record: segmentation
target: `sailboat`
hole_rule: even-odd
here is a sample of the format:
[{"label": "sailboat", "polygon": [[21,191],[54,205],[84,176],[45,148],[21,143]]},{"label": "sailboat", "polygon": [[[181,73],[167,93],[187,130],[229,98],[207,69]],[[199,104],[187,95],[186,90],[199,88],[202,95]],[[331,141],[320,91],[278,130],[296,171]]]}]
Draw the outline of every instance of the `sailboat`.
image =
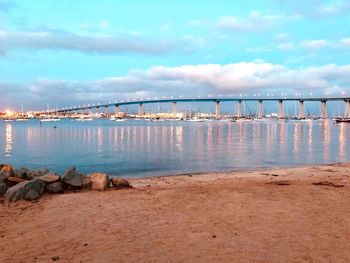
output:
[{"label": "sailboat", "polygon": [[28,121],[29,119],[24,117],[23,103],[22,105],[21,103],[21,115],[22,117],[21,118],[17,118],[16,121]]}]

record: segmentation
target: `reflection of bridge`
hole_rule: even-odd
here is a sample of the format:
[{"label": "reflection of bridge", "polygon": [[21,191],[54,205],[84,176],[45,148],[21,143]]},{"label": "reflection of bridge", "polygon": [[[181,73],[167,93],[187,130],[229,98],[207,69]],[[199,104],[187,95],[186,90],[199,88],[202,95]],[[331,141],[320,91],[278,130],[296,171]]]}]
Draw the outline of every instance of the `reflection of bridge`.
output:
[{"label": "reflection of bridge", "polygon": [[152,99],[133,99],[114,101],[114,103],[85,105],[76,107],[69,107],[58,110],[53,110],[49,113],[65,113],[85,110],[89,110],[103,108],[115,107],[116,114],[119,110],[119,107],[126,105],[139,105],[139,114],[142,115],[144,114],[143,104],[166,103],[172,103],[172,109],[174,116],[176,113],[176,106],[178,102],[185,102],[189,103],[194,102],[214,102],[216,106],[216,117],[220,118],[220,102],[236,102],[236,114],[238,117],[242,117],[242,102],[251,101],[256,101],[258,104],[258,117],[263,117],[264,113],[263,106],[263,101],[274,101],[278,102],[278,118],[284,118],[283,101],[299,101],[299,118],[305,118],[304,106],[304,102],[308,101],[321,102],[321,107],[320,116],[323,118],[327,118],[327,106],[326,108],[327,101],[341,101],[345,102],[345,116],[350,117],[350,97],[282,97],[278,98],[266,97],[265,98],[258,96],[253,98],[231,97],[224,97],[192,98],[176,98],[172,97],[168,98]]}]

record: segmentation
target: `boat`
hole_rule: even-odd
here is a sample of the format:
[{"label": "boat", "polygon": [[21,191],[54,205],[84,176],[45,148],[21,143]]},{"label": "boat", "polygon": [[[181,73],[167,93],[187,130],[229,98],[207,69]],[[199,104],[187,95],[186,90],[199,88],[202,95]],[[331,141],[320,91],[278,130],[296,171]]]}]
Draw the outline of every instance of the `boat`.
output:
[{"label": "boat", "polygon": [[127,120],[128,119],[116,119],[113,121],[118,122],[123,122]]},{"label": "boat", "polygon": [[94,119],[90,118],[79,118],[75,120],[81,122],[87,121],[91,121]]},{"label": "boat", "polygon": [[41,122],[56,122],[61,120],[62,119],[54,118],[48,118],[46,119],[41,119]]},{"label": "boat", "polygon": [[239,122],[250,122],[253,120],[250,118],[240,118],[235,121]]},{"label": "boat", "polygon": [[335,123],[350,123],[350,118],[338,118],[334,120],[337,122]]},{"label": "boat", "polygon": [[269,120],[266,118],[257,118],[255,119],[254,120],[254,121],[259,122],[266,122]]},{"label": "boat", "polygon": [[20,118],[16,119],[16,121],[28,121],[30,119],[24,118]]},{"label": "boat", "polygon": [[312,119],[309,118],[305,119],[299,119],[300,122],[310,122],[314,120]]},{"label": "boat", "polygon": [[195,117],[191,119],[187,119],[188,122],[203,122],[203,119],[197,118],[199,117]]}]

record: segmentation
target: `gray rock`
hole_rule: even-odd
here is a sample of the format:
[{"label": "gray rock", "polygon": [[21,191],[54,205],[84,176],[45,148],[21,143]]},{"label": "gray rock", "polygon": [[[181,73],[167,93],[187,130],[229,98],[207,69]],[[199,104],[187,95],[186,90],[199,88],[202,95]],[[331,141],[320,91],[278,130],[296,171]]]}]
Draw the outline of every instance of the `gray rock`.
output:
[{"label": "gray rock", "polygon": [[26,172],[26,174],[29,178],[30,179],[34,179],[42,176],[50,172],[49,171],[47,168],[41,168],[43,169],[34,170],[30,171],[30,170]]},{"label": "gray rock", "polygon": [[70,167],[63,175],[61,179],[62,182],[66,185],[70,187],[73,187],[78,188],[82,187],[83,181],[83,175],[78,172],[77,172],[75,167]]},{"label": "gray rock", "polygon": [[49,172],[51,173],[48,173],[38,178],[39,179],[46,183],[52,183],[56,182],[60,180],[60,176],[59,176],[55,173],[53,172]]},{"label": "gray rock", "polygon": [[126,179],[117,177],[113,177],[115,178],[111,178],[112,185],[117,188],[126,188],[131,187],[129,183]]},{"label": "gray rock", "polygon": [[5,183],[1,182],[0,183],[0,195],[4,195],[8,189],[8,187]]},{"label": "gray rock", "polygon": [[64,191],[63,183],[61,182],[56,182],[48,184],[45,187],[46,192],[53,194],[56,193],[63,193]]},{"label": "gray rock", "polygon": [[14,177],[15,177],[28,180],[28,179],[32,179],[27,176],[27,172],[29,172],[29,169],[22,167],[23,168],[16,169],[14,172]]},{"label": "gray rock", "polygon": [[34,179],[34,180],[23,182],[9,188],[6,193],[4,198],[8,201],[15,201],[24,199],[25,200],[34,200],[39,198],[44,191],[45,187],[45,183],[42,181],[38,179]]},{"label": "gray rock", "polygon": [[83,178],[82,189],[90,189],[92,185],[91,176],[92,175],[84,175]]}]

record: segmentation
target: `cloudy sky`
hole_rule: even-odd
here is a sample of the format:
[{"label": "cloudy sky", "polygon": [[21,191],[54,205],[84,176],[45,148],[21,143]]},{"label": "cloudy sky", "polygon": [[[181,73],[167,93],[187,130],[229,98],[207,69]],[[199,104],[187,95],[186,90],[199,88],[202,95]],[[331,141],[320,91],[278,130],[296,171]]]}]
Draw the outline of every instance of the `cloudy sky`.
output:
[{"label": "cloudy sky", "polygon": [[104,102],[122,98],[141,98],[159,96],[191,96],[215,94],[289,93],[316,94],[350,92],[350,14],[350,2],[345,0],[324,1],[320,0],[261,0],[229,1],[219,0],[165,1],[139,0],[129,1],[107,0],[94,1],[78,0],[0,0],[0,110],[6,107],[19,108],[21,104],[30,109],[44,109],[48,103],[59,107],[89,103]]}]

